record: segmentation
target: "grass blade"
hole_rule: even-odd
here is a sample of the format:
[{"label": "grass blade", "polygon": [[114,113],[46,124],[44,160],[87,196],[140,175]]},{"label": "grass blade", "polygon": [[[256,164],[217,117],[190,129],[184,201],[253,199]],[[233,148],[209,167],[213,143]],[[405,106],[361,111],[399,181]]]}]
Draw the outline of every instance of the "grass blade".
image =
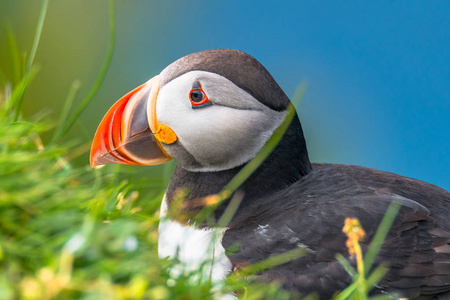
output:
[{"label": "grass blade", "polygon": [[27,73],[29,72],[33,63],[39,43],[45,18],[47,10],[49,0],[44,0],[43,5],[41,9],[41,12],[37,27],[34,41],[27,65],[26,72]]},{"label": "grass blade", "polygon": [[297,89],[294,95],[292,102],[287,109],[286,116],[285,118],[258,154],[248,163],[242,169],[223,189],[221,193],[224,192],[229,195],[238,189],[241,184],[251,176],[254,172],[260,166],[276,147],[291,123],[296,113],[295,107],[292,103],[296,102],[297,99],[299,103],[306,91],[306,84],[302,83]]},{"label": "grass blade", "polygon": [[15,37],[12,28],[9,26],[7,26],[5,32],[6,30],[6,41],[8,60],[10,64],[10,69],[12,73],[12,83],[15,87],[20,81],[23,76],[22,73],[22,66],[20,55]]},{"label": "grass blade", "polygon": [[300,247],[285,252],[280,254],[275,255],[261,261],[259,261],[236,271],[236,273],[232,273],[228,279],[232,281],[242,276],[254,275],[260,273],[264,271],[289,262],[304,256],[307,255],[307,248]]},{"label": "grass blade", "polygon": [[[23,77],[22,78],[12,90],[11,94],[10,99],[6,101],[6,111],[12,113],[14,110],[13,122],[18,121],[15,119],[17,111],[17,104],[23,97],[24,92],[26,88],[35,77],[38,71],[38,67],[32,67],[28,73]],[[13,109],[16,108],[16,110]]]},{"label": "grass blade", "polygon": [[94,85],[86,97],[83,99],[73,115],[61,130],[59,134],[55,136],[54,141],[56,143],[69,131],[89,104],[96,94],[100,88],[100,87],[103,82],[110,65],[114,51],[115,47],[115,32],[114,9],[114,1],[110,0],[109,5],[109,14],[110,36],[110,41],[107,54],[103,65]]},{"label": "grass blade", "polygon": [[276,147],[291,123],[296,113],[295,107],[293,103],[300,103],[306,91],[306,83],[301,83],[297,89],[291,102],[286,111],[286,115],[284,119],[266,143],[253,159],[248,162],[223,188],[218,195],[219,199],[215,205],[206,206],[197,215],[194,222],[198,224],[202,223],[216,210],[218,206],[241,186],[257,169],[271,153]]},{"label": "grass blade", "polygon": [[358,286],[357,282],[355,282],[353,283],[337,295],[338,296],[333,297],[333,300],[340,300],[349,299],[350,296],[356,291]]},{"label": "grass blade", "polygon": [[55,143],[57,137],[61,135],[61,133],[66,126],[66,120],[68,120],[69,114],[73,105],[76,96],[78,92],[81,85],[80,81],[79,80],[75,80],[72,84],[71,86],[65,102],[64,101],[64,106],[58,123],[58,127],[55,132],[50,143],[50,144],[54,144],[54,141]]},{"label": "grass blade", "polygon": [[365,270],[366,276],[372,267],[386,237],[400,209],[401,205],[394,199],[389,206],[381,222],[365,255],[364,264]]},{"label": "grass blade", "polygon": [[[24,77],[27,78],[31,69],[40,39],[45,18],[47,10],[49,0],[44,0],[41,11],[36,31],[35,38],[33,44],[32,50],[29,57],[27,66]],[[27,85],[20,85],[20,92],[18,100],[14,117],[14,121],[17,121],[19,117],[22,104],[23,100],[23,96]]]},{"label": "grass blade", "polygon": [[387,264],[382,264],[376,268],[370,275],[367,279],[368,292],[373,289],[378,282],[381,281],[381,280],[387,272],[389,268],[388,268]]},{"label": "grass blade", "polygon": [[235,192],[235,194],[232,198],[224,212],[218,221],[217,224],[218,227],[225,227],[229,224],[237,210],[238,209],[241,202],[244,197],[243,193]]},{"label": "grass blade", "polygon": [[358,276],[358,274],[354,268],[351,265],[345,258],[342,254],[338,253],[337,255],[336,253],[336,258],[341,264],[347,273],[351,276],[353,280],[356,280]]}]

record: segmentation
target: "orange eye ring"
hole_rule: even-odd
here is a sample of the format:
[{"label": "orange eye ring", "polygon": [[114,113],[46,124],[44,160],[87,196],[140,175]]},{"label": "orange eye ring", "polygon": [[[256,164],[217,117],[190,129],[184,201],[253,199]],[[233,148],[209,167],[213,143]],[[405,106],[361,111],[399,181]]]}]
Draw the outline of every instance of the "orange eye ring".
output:
[{"label": "orange eye ring", "polygon": [[193,108],[198,108],[210,105],[212,104],[203,90],[200,84],[200,82],[196,81],[193,86],[193,87],[190,92],[189,97],[192,107]]}]

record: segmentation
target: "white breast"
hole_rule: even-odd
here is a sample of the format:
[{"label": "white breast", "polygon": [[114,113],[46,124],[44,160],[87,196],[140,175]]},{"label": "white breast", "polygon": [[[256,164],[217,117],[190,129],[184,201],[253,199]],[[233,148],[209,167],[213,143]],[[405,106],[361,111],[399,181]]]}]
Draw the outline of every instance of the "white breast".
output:
[{"label": "white breast", "polygon": [[[231,272],[232,264],[225,254],[225,250],[221,243],[226,228],[218,229],[201,229],[183,225],[179,223],[166,218],[167,205],[165,196],[161,206],[161,217],[159,226],[158,253],[160,258],[178,258],[180,264],[175,266],[172,270],[171,277],[175,278],[183,274],[187,274],[195,272],[195,280],[207,281],[211,279],[213,282],[220,283]],[[220,299],[238,299],[233,296],[229,295],[218,295]]]}]

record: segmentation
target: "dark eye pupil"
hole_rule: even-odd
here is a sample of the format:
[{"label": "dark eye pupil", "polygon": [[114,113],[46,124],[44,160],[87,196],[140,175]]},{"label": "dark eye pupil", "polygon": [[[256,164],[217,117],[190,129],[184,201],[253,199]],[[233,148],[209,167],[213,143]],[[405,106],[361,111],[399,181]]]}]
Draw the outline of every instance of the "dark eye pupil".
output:
[{"label": "dark eye pupil", "polygon": [[193,90],[191,94],[191,100],[194,102],[201,102],[203,99],[203,92],[199,90]]}]

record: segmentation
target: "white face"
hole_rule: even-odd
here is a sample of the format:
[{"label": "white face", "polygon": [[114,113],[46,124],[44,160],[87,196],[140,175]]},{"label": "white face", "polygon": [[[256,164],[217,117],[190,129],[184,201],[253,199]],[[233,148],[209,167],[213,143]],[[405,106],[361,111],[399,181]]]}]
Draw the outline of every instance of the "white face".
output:
[{"label": "white face", "polygon": [[[284,113],[270,109],[226,78],[217,74],[203,71],[191,71],[180,76],[169,82],[160,89],[156,106],[156,113],[159,123],[167,125],[172,128],[178,137],[178,141],[171,145],[163,144],[164,149],[184,168],[190,171],[216,171],[228,169],[244,164],[256,155],[282,121]],[[200,83],[203,90],[210,101],[212,105],[193,108],[190,99],[190,93],[196,80]],[[190,160],[179,154],[181,150],[180,146],[192,156]],[[193,157],[197,163],[191,163]]]}]

